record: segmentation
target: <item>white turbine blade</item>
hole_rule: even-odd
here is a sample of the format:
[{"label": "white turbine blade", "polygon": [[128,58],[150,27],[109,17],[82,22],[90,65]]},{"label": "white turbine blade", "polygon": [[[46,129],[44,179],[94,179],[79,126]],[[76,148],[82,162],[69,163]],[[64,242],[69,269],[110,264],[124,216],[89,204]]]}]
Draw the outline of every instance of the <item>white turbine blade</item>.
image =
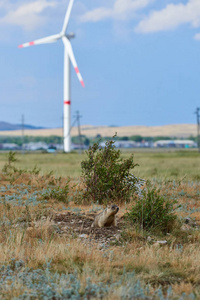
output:
[{"label": "white turbine blade", "polygon": [[20,48],[28,47],[30,46],[42,44],[51,43],[55,42],[59,39],[61,38],[61,34],[58,34],[54,35],[40,39],[30,42],[26,43],[23,44],[18,46]]},{"label": "white turbine blade", "polygon": [[70,16],[74,0],[70,0],[67,10],[64,21],[62,31],[63,34],[65,34],[69,21]]},{"label": "white turbine blade", "polygon": [[68,54],[72,64],[76,72],[78,78],[80,82],[83,87],[85,86],[84,83],[83,79],[79,71],[75,57],[73,51],[70,41],[65,37],[62,38],[62,39],[65,46],[65,48]]}]

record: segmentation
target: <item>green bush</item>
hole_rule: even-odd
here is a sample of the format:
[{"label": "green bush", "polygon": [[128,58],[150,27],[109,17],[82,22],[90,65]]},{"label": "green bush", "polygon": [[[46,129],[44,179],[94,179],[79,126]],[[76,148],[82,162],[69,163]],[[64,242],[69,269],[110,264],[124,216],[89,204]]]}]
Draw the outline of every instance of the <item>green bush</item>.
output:
[{"label": "green bush", "polygon": [[141,226],[139,227],[148,231],[155,231],[165,233],[170,232],[173,228],[176,218],[174,205],[178,202],[175,200],[170,200],[165,198],[160,194],[160,190],[147,186],[147,189],[142,192],[143,196],[142,199],[137,200],[136,204],[132,207],[130,211],[126,216],[132,223]]},{"label": "green bush", "polygon": [[[81,164],[82,170],[82,176],[86,189],[84,193],[84,197],[89,201],[98,202],[99,204],[106,203],[111,200],[120,200],[127,201],[135,190],[134,182],[132,174],[129,172],[136,166],[133,162],[133,155],[130,156],[130,158],[123,160],[121,157],[121,152],[115,148],[113,139],[106,142],[104,149],[100,147],[99,142],[92,145],[86,153],[87,157]],[[135,177],[135,182],[137,180]]]}]

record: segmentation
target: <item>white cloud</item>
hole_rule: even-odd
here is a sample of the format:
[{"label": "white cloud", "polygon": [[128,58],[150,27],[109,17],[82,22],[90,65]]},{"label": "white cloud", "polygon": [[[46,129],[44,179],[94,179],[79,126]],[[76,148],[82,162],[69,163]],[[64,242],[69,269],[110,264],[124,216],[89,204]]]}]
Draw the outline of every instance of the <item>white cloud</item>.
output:
[{"label": "white cloud", "polygon": [[105,7],[101,7],[96,9],[95,9],[86,13],[86,14],[81,17],[81,21],[84,22],[95,22],[103,20],[107,18],[111,17],[112,11],[109,9],[103,8]]},{"label": "white cloud", "polygon": [[8,1],[4,0],[1,0],[0,3],[0,8],[4,8],[8,6],[9,5]]},{"label": "white cloud", "polygon": [[199,27],[200,23],[200,0],[190,0],[185,4],[180,3],[178,4],[169,4],[163,9],[159,11],[155,11],[151,12],[149,16],[142,20],[137,26],[135,30],[136,32],[143,33],[157,32],[160,31],[172,30],[183,24],[189,24],[193,27]]},{"label": "white cloud", "polygon": [[151,3],[155,1],[153,0],[115,0],[114,6],[110,8],[104,7],[97,8],[88,12],[81,16],[80,20],[83,22],[95,22],[110,18],[113,19],[121,20],[125,20],[132,17],[133,13],[146,7]]},{"label": "white cloud", "polygon": [[24,3],[20,5],[17,7],[13,5],[12,7],[11,3],[7,12],[4,16],[0,18],[0,25],[13,25],[21,27],[25,30],[32,30],[36,28],[45,22],[45,16],[40,14],[43,13],[46,8],[51,7],[53,7],[57,4],[54,2],[49,2],[46,0],[38,0],[28,3]]},{"label": "white cloud", "polygon": [[197,33],[194,37],[195,40],[200,40],[200,33]]}]

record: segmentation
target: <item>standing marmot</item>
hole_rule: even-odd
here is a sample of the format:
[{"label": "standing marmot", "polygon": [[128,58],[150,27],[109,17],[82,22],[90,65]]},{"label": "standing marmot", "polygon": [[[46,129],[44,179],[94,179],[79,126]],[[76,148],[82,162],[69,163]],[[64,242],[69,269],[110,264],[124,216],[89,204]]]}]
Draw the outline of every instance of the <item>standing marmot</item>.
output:
[{"label": "standing marmot", "polygon": [[94,227],[98,227],[111,226],[113,225],[116,226],[117,224],[116,215],[119,210],[119,207],[117,205],[113,204],[112,205],[107,207],[105,210],[100,213],[96,215],[93,224],[90,226]]}]

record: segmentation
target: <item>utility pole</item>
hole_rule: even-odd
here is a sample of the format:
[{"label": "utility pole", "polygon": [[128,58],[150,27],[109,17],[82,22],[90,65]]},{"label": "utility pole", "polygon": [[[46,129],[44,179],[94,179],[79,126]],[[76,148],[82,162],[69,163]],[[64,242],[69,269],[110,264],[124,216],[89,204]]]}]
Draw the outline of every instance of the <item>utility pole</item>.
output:
[{"label": "utility pole", "polygon": [[23,148],[24,140],[24,116],[22,113],[22,120],[21,118],[22,126],[21,130],[22,128],[22,154],[24,154],[24,146]]},{"label": "utility pole", "polygon": [[195,112],[195,113],[197,116],[197,143],[199,154],[200,152],[200,109],[198,106]]},{"label": "utility pole", "polygon": [[79,111],[76,111],[76,117],[75,115],[78,129],[79,141],[79,143],[81,148],[80,152],[82,153],[83,148],[81,134],[80,125],[80,121],[81,115],[79,115]]},{"label": "utility pole", "polygon": [[62,115],[62,140],[63,150],[63,154],[64,152],[64,112]]},{"label": "utility pole", "polygon": [[73,123],[70,127],[69,131],[67,135],[68,137],[70,134],[72,129],[77,122],[78,131],[79,141],[79,142],[81,149],[80,148],[80,153],[82,153],[83,147],[83,145],[81,135],[80,122],[80,118],[82,117],[79,113],[79,111],[76,111],[75,119]]}]

